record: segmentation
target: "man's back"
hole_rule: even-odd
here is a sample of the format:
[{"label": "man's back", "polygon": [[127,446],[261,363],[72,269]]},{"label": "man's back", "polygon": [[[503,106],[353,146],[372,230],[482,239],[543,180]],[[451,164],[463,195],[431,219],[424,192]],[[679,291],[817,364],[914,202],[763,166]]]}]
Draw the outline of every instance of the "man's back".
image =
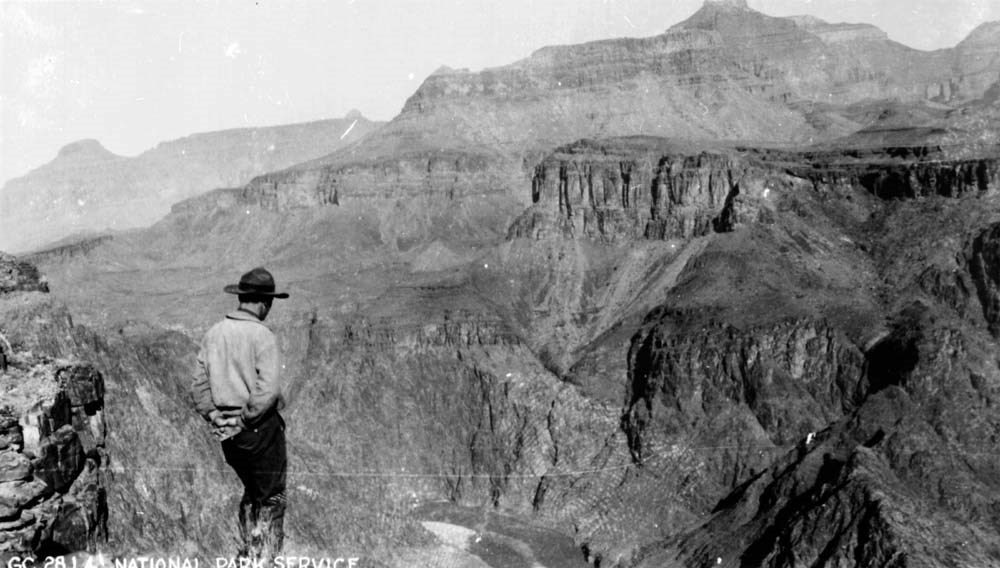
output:
[{"label": "man's back", "polygon": [[212,326],[204,337],[197,360],[210,389],[199,397],[195,388],[197,410],[204,415],[219,407],[244,408],[244,419],[251,422],[274,406],[277,410],[283,407],[283,401],[280,368],[280,358],[275,336],[255,315],[238,310],[228,314],[226,318]]}]

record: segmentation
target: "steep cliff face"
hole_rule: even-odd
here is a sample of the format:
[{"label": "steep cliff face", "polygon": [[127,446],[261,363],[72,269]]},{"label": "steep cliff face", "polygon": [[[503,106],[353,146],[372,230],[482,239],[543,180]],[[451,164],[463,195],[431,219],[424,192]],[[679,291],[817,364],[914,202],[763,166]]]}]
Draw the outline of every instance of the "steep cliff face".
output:
[{"label": "steep cliff face", "polygon": [[[1000,238],[1000,226],[993,226],[974,236],[966,249],[964,260],[968,269],[952,280],[952,285],[940,291],[939,295],[947,297],[960,307],[961,313],[966,313],[968,297],[971,293],[973,286],[982,309],[982,314],[992,335],[1000,338],[1000,260],[997,253],[998,238]],[[960,277],[967,275],[971,277],[971,282]],[[941,292],[952,292],[947,294]]]},{"label": "steep cliff face", "polygon": [[583,236],[605,242],[641,239],[686,240],[716,232],[726,232],[742,224],[775,222],[774,196],[820,188],[834,196],[862,188],[881,200],[939,196],[987,195],[1000,187],[1000,161],[995,157],[999,147],[992,145],[978,149],[975,155],[954,155],[951,148],[917,146],[913,147],[842,148],[798,152],[719,147],[704,151],[653,138],[632,138],[597,142],[584,140],[558,149],[537,165],[532,182],[532,206],[511,227],[508,238],[544,238],[548,235]]},{"label": "steep cliff face", "polygon": [[653,315],[650,328],[634,337],[629,355],[630,378],[625,429],[630,436],[632,450],[638,461],[643,459],[644,447],[654,445],[643,439],[649,422],[657,422],[665,433],[690,435],[698,424],[708,423],[712,417],[732,412],[734,406],[749,411],[775,446],[785,446],[852,412],[867,393],[868,387],[862,372],[864,357],[860,350],[836,329],[821,321],[794,321],[742,330],[726,325],[684,325],[675,314]]},{"label": "steep cliff face", "polygon": [[216,188],[240,185],[263,173],[276,170],[329,153],[359,140],[380,126],[356,113],[344,118],[292,125],[197,134],[177,140],[162,143],[136,157],[116,156],[94,140],[75,142],[61,149],[56,159],[24,176],[6,182],[0,192],[0,240],[6,249],[18,252],[35,249],[68,236],[151,225],[169,211],[173,203]]},{"label": "steep cliff face", "polygon": [[734,225],[769,214],[760,210],[762,201],[773,184],[788,184],[788,178],[731,151],[708,150],[698,153],[672,145],[667,140],[647,138],[597,143],[585,141],[561,148],[537,166],[532,183],[532,201],[536,204],[511,227],[508,238],[542,238],[551,233],[585,236],[609,242],[641,238],[686,240],[713,232],[731,230]]}]

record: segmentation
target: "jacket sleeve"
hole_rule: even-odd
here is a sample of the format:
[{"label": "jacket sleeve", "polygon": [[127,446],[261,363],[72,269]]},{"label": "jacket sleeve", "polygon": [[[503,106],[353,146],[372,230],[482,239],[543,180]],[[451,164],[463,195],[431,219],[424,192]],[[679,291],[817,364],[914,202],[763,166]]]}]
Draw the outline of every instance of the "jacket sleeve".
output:
[{"label": "jacket sleeve", "polygon": [[273,333],[268,331],[258,339],[256,346],[256,363],[257,377],[250,391],[250,398],[243,416],[245,422],[252,423],[258,418],[273,407],[280,409],[284,406],[282,390],[280,356],[276,339]]},{"label": "jacket sleeve", "polygon": [[194,402],[196,411],[207,420],[210,412],[216,408],[212,397],[206,364],[206,351],[203,343],[197,357],[197,363],[192,382],[191,389],[191,395]]}]

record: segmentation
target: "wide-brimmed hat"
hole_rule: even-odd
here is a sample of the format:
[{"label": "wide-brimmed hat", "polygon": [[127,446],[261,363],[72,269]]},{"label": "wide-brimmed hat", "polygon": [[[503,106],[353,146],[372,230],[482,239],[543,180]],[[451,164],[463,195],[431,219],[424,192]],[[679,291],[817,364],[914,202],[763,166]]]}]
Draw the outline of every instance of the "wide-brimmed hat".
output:
[{"label": "wide-brimmed hat", "polygon": [[280,292],[282,293],[275,292],[275,285],[273,277],[270,272],[260,266],[242,275],[238,284],[225,286],[224,291],[231,294],[245,294],[254,295],[284,299],[289,297],[288,293]]}]

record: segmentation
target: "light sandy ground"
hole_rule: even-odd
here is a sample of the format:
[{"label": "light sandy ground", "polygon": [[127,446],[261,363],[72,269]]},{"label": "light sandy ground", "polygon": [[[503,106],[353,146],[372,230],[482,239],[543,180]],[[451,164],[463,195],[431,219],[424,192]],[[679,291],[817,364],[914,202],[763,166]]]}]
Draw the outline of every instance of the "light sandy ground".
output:
[{"label": "light sandy ground", "polygon": [[468,552],[469,544],[475,534],[473,530],[453,524],[428,521],[421,521],[422,526],[435,535],[441,543],[439,546],[407,550],[398,555],[395,561],[395,566],[410,568],[493,568],[478,557]]},{"label": "light sandy ground", "polygon": [[429,521],[422,521],[421,525],[435,535],[443,544],[467,551],[469,547],[470,539],[474,537],[476,531],[464,527],[448,523]]},{"label": "light sandy ground", "polygon": [[[422,521],[421,525],[436,536],[442,542],[442,547],[436,551],[426,550],[422,552],[432,558],[427,558],[435,561],[434,566],[475,567],[488,567],[491,566],[472,554],[455,554],[468,551],[472,540],[476,538],[476,531],[465,527],[448,523],[429,521]],[[511,539],[503,539],[507,545],[516,549],[526,557],[530,559],[532,555],[530,548],[522,542]],[[534,561],[531,568],[544,568],[546,567]],[[492,535],[496,538],[500,535]]]}]

